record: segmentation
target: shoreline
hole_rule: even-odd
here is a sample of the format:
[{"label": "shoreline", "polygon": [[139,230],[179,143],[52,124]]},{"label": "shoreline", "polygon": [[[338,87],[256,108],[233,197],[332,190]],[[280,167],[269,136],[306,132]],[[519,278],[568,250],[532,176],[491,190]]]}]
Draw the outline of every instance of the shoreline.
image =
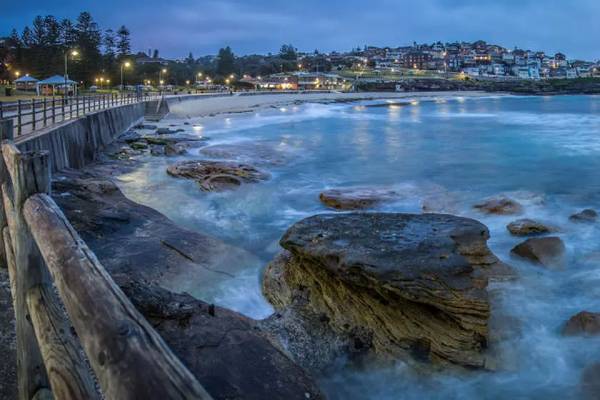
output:
[{"label": "shoreline", "polygon": [[433,97],[446,98],[480,98],[504,96],[512,96],[508,93],[492,93],[480,91],[423,91],[419,92],[358,92],[348,93],[342,92],[320,93],[274,94],[268,93],[250,96],[238,95],[215,97],[203,97],[193,98],[181,103],[169,103],[170,111],[162,121],[166,122],[176,119],[206,118],[262,111],[266,109],[311,103],[330,104],[380,100],[401,100],[420,99]]}]

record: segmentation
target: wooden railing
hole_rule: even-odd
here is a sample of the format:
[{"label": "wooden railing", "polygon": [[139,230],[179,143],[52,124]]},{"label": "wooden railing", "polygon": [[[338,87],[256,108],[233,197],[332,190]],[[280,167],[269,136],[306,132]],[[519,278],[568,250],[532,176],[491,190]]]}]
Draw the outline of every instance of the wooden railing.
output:
[{"label": "wooden railing", "polygon": [[13,143],[12,121],[1,121],[0,188],[1,195],[0,226],[2,234],[0,238],[1,260],[8,268],[16,322],[18,391],[20,400],[49,398],[62,399],[212,399],[197,380],[173,353],[149,323],[136,309],[110,276],[49,195],[51,183],[48,151],[22,153]]},{"label": "wooden railing", "polygon": [[13,122],[17,136],[35,131],[42,128],[54,125],[56,123],[74,119],[87,114],[112,107],[140,102],[160,97],[160,93],[145,93],[141,94],[129,93],[110,93],[85,96],[53,97],[49,98],[21,100],[11,103],[0,103],[0,120],[11,118]]}]

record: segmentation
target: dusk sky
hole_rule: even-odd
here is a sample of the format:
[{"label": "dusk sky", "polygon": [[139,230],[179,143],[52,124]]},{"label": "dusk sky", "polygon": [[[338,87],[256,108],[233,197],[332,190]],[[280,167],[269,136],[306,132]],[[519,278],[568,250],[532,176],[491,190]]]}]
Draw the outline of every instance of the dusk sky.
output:
[{"label": "dusk sky", "polygon": [[26,2],[0,0],[0,34],[8,34],[13,27],[20,30],[37,15],[53,14],[58,18],[69,17],[74,19],[81,10],[90,11],[102,28],[115,28],[124,23],[132,32],[133,51],[159,48],[161,55],[168,57],[185,57],[191,51],[196,56],[216,53],[221,46],[230,45],[237,54],[277,52],[282,43],[291,43],[303,51],[322,50],[347,50],[362,45],[390,46],[405,45],[413,42],[452,41],[470,41],[482,39],[511,48],[515,46],[528,49],[566,52],[569,58],[600,59],[600,0],[370,0],[323,0],[283,1],[261,0],[158,0],[134,1],[112,0],[92,1],[54,0],[30,0]]}]

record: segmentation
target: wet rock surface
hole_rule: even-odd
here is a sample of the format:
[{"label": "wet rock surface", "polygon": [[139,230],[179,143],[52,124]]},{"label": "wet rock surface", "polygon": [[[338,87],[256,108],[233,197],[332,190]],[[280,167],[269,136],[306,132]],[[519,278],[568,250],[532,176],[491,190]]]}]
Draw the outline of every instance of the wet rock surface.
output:
[{"label": "wet rock surface", "polygon": [[319,194],[319,198],[322,203],[328,207],[338,210],[356,210],[372,208],[382,203],[392,201],[398,198],[399,194],[393,190],[381,188],[357,187],[349,187],[347,188],[338,188],[326,190]]},{"label": "wet rock surface", "polygon": [[53,185],[53,197],[73,225],[107,270],[140,311],[154,326],[175,353],[200,381],[215,399],[320,399],[321,395],[312,378],[296,365],[256,322],[237,313],[202,302],[182,292],[193,292],[200,283],[207,288],[234,276],[251,263],[260,263],[248,253],[209,236],[181,228],[156,211],[128,200],[111,180],[104,178],[112,171],[107,165],[88,171],[68,171],[56,176]]},{"label": "wet rock surface", "polygon": [[566,323],[562,331],[563,335],[570,336],[578,335],[589,336],[595,336],[600,335],[600,313],[589,312],[587,311],[583,311],[571,317]]},{"label": "wet rock surface", "polygon": [[322,399],[321,392],[307,373],[291,361],[286,354],[272,343],[267,334],[259,329],[256,322],[237,313],[198,300],[186,294],[177,294],[143,282],[132,282],[125,278],[126,283],[121,283],[121,287],[137,308],[150,322],[174,352],[197,378],[214,399],[246,399],[253,400],[274,399],[291,400]]},{"label": "wet rock surface", "polygon": [[517,245],[511,250],[511,254],[521,257],[539,265],[554,269],[559,269],[564,267],[565,263],[565,253],[566,249],[562,240],[558,237],[552,237],[531,238]]},{"label": "wet rock surface", "polygon": [[285,251],[268,266],[264,276],[263,291],[278,312],[267,323],[287,346],[297,361],[308,368],[323,369],[337,356],[373,356],[380,359],[413,358],[421,361],[447,363],[477,368],[484,367],[486,362],[484,352],[487,346],[490,309],[487,290],[487,278],[501,263],[487,247],[488,229],[475,220],[439,214],[422,214],[352,213],[318,215],[301,221],[290,228],[279,242]]},{"label": "wet rock surface", "polygon": [[573,222],[587,223],[591,223],[596,222],[598,218],[598,214],[595,210],[591,209],[584,209],[582,211],[572,215],[568,219]]},{"label": "wet rock surface", "polygon": [[515,200],[504,196],[500,196],[486,199],[474,205],[474,209],[475,208],[482,212],[490,214],[507,215],[511,215],[518,214],[522,212],[523,208],[521,204]]},{"label": "wet rock surface", "polygon": [[518,236],[523,236],[538,235],[557,231],[556,228],[550,226],[535,220],[529,219],[518,219],[508,224],[507,227],[508,231],[513,235]]},{"label": "wet rock surface", "polygon": [[598,400],[600,397],[600,362],[597,362],[590,365],[585,368],[582,375],[580,384],[581,394],[585,400]]},{"label": "wet rock surface", "polygon": [[235,162],[221,161],[197,160],[179,162],[169,166],[166,171],[170,176],[195,180],[203,191],[218,191],[235,189],[243,184],[254,183],[269,179],[269,175],[261,171],[250,165]]}]

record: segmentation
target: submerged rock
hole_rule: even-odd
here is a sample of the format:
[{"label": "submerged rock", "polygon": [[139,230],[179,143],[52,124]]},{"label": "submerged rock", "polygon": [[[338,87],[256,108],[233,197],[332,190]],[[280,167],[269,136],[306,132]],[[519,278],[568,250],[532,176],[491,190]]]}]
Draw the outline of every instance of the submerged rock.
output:
[{"label": "submerged rock", "polygon": [[138,141],[136,142],[130,143],[130,147],[135,150],[144,150],[148,148],[148,144],[145,142]]},{"label": "submerged rock", "polygon": [[143,137],[138,133],[134,131],[128,131],[120,135],[118,139],[127,143],[130,143],[138,141]]},{"label": "submerged rock", "polygon": [[596,400],[600,399],[600,362],[596,362],[586,367],[583,371],[581,379],[580,386],[583,397],[583,399],[588,400]]},{"label": "submerged rock", "polygon": [[168,135],[173,134],[184,131],[184,129],[179,129],[173,130],[169,128],[158,128],[155,133],[159,135]]},{"label": "submerged rock", "polygon": [[272,165],[281,165],[286,163],[291,158],[286,146],[282,147],[279,143],[245,141],[238,143],[212,145],[202,149],[201,153],[211,158],[220,159],[233,160],[244,163]]},{"label": "submerged rock", "polygon": [[355,210],[371,208],[386,201],[392,201],[398,198],[398,193],[389,189],[362,187],[349,187],[347,188],[341,188],[325,190],[319,196],[320,201],[328,207],[339,210]]},{"label": "submerged rock", "polygon": [[488,248],[486,242],[489,237],[487,228],[475,220],[440,214],[351,213],[317,215],[298,222],[287,231],[280,242],[285,251],[268,266],[264,275],[263,292],[278,312],[268,322],[275,333],[284,342],[297,361],[311,369],[323,369],[337,356],[368,355],[387,360],[410,354],[418,360],[456,364],[476,368],[484,367],[486,361],[483,353],[487,346],[490,311],[486,278],[504,267]]},{"label": "submerged rock", "polygon": [[550,268],[560,268],[564,267],[565,261],[565,246],[562,240],[558,237],[543,237],[541,238],[530,238],[514,247],[511,251],[511,253],[540,265]]},{"label": "submerged rock", "polygon": [[589,223],[596,222],[598,218],[598,214],[595,210],[591,209],[585,209],[580,212],[572,215],[568,218],[573,222],[585,222]]},{"label": "submerged rock", "polygon": [[515,200],[504,196],[499,197],[495,197],[487,199],[475,205],[474,204],[474,208],[486,213],[491,214],[508,215],[517,214],[521,213],[523,209],[521,204]]},{"label": "submerged rock", "polygon": [[548,233],[556,231],[556,229],[552,227],[546,225],[540,222],[530,219],[518,219],[508,224],[507,227],[508,231],[513,235],[517,236],[521,236],[536,235]]},{"label": "submerged rock", "polygon": [[187,153],[187,148],[189,147],[187,144],[183,143],[170,143],[165,146],[165,155],[168,156],[172,156],[181,155]]},{"label": "submerged rock", "polygon": [[203,191],[217,191],[233,189],[245,183],[256,183],[262,180],[267,180],[269,175],[262,172],[250,165],[233,162],[200,160],[194,161],[185,161],[171,165],[167,169],[167,173],[172,176],[196,180]]},{"label": "submerged rock", "polygon": [[139,124],[134,127],[136,129],[154,130],[158,129],[156,125],[143,124]]},{"label": "submerged rock", "polygon": [[596,313],[585,311],[583,311],[573,316],[568,320],[563,329],[563,334],[568,336],[577,335],[600,335],[600,313]]}]

